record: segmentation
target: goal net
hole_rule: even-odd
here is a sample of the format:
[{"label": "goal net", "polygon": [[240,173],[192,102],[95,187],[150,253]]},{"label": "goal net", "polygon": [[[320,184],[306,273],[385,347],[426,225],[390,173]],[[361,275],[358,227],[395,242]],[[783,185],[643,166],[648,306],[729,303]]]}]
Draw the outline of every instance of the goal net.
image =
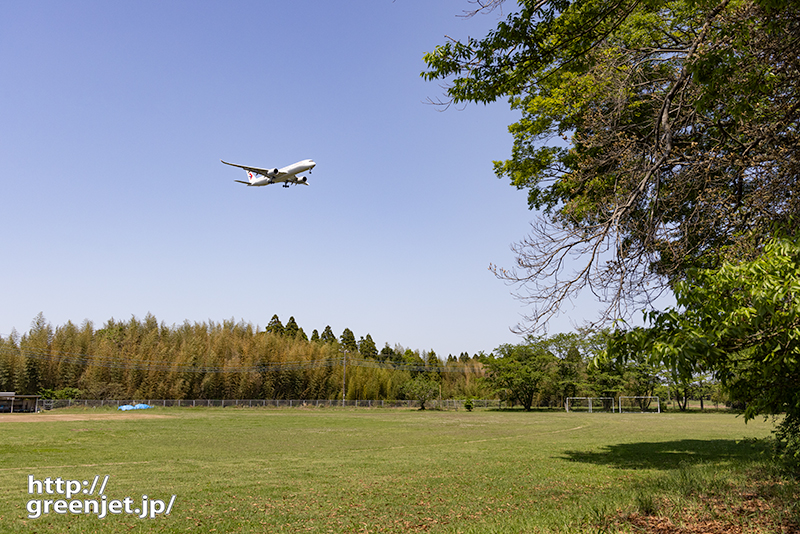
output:
[{"label": "goal net", "polygon": [[615,400],[611,397],[567,397],[565,403],[566,412],[578,412],[578,411],[591,413],[596,412],[615,412]]},{"label": "goal net", "polygon": [[658,396],[621,396],[619,399],[619,413],[661,413],[660,406],[660,400]]}]

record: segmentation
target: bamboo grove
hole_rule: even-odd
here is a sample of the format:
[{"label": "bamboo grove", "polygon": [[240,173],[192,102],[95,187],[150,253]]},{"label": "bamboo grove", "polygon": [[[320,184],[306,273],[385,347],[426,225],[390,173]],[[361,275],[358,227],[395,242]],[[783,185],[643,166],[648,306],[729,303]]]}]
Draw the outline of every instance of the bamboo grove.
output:
[{"label": "bamboo grove", "polygon": [[131,399],[341,399],[344,385],[347,400],[390,400],[434,398],[495,398],[513,405],[562,407],[567,397],[659,396],[663,399],[679,399],[676,406],[684,411],[688,397],[726,403],[730,400],[710,373],[700,373],[690,379],[680,379],[663,366],[653,364],[641,355],[624,361],[610,361],[600,357],[605,351],[608,331],[583,330],[546,337],[527,337],[522,343],[499,345],[492,354],[461,355],[441,359],[432,351],[424,352],[387,345],[379,352],[369,334],[358,341],[348,328],[337,338],[328,326],[321,335],[315,330],[309,338],[291,317],[284,328],[275,315],[263,331],[249,323],[229,321],[166,326],[148,314],[143,321],[133,317],[128,322],[109,320],[98,330],[89,322],[52,327],[40,313],[27,333],[0,337],[0,391],[15,391],[19,394],[41,394],[50,398]]},{"label": "bamboo grove", "polygon": [[89,320],[78,326],[71,322],[55,328],[39,314],[25,335],[13,333],[7,338],[0,337],[0,391],[16,391],[19,395],[76,388],[82,398],[105,399],[140,398],[193,399],[325,399],[341,398],[344,377],[347,399],[404,399],[403,385],[420,373],[436,375],[441,384],[441,395],[448,397],[484,396],[486,392],[478,379],[484,374],[482,363],[465,355],[442,362],[433,351],[421,353],[397,346],[376,351],[369,334],[358,343],[348,328],[338,340],[328,327],[320,337],[315,330],[310,340],[291,318],[285,329],[275,315],[265,330],[260,331],[250,323],[232,321],[195,323],[167,326],[149,314],[142,320],[133,317],[127,322],[109,320],[98,330]]}]

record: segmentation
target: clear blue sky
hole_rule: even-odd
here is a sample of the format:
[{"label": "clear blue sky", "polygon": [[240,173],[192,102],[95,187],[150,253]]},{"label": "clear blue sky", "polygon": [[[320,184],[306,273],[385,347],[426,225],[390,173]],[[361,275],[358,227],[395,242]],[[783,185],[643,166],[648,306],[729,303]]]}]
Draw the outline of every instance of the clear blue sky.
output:
[{"label": "clear blue sky", "polygon": [[[422,81],[423,54],[450,37],[482,36],[497,23],[499,13],[464,19],[457,16],[472,5],[465,0],[360,0],[345,2],[291,1],[0,2],[0,159],[3,242],[0,335],[26,331],[39,311],[54,325],[91,320],[97,329],[110,318],[124,320],[152,313],[162,322],[242,320],[263,328],[275,313],[285,322],[292,315],[308,334],[329,324],[337,336],[347,327],[359,338],[369,333],[380,347],[386,342],[440,354],[485,351],[520,339],[509,331],[524,311],[507,286],[488,271],[487,265],[514,266],[509,245],[526,235],[533,214],[527,210],[525,194],[493,176],[492,161],[508,158],[512,141],[506,127],[516,119],[505,102],[441,113],[423,101],[443,95],[439,84]],[[244,172],[221,164],[219,159],[256,166],[279,167],[309,157],[317,162],[308,186],[249,188],[232,180],[245,178]],[[573,314],[552,327],[564,331],[584,317]]]}]

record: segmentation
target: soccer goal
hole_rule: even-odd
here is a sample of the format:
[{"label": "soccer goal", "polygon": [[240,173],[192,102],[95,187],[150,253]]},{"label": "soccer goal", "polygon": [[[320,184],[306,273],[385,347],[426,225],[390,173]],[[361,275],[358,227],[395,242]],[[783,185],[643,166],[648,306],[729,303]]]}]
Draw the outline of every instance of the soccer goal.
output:
[{"label": "soccer goal", "polygon": [[597,412],[615,412],[615,400],[611,397],[567,397],[565,403],[566,412],[575,411],[581,411],[590,413]]},{"label": "soccer goal", "polygon": [[660,406],[660,400],[658,396],[619,396],[619,413],[661,413]]}]

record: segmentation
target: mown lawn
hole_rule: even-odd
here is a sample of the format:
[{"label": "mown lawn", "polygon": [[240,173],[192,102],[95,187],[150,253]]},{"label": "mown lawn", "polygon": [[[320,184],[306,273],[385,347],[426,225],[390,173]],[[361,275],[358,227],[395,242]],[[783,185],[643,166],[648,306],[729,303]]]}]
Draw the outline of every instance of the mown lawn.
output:
[{"label": "mown lawn", "polygon": [[[674,526],[710,521],[755,532],[792,528],[796,485],[777,476],[759,439],[769,437],[772,423],[760,420],[747,423],[729,413],[610,414],[604,413],[441,412],[392,409],[303,409],[157,408],[145,411],[118,413],[109,410],[61,411],[68,414],[108,414],[106,419],[17,422],[6,418],[0,424],[0,532],[426,532],[437,533],[657,531],[655,521]],[[60,499],[59,495],[28,495],[28,477],[91,481],[108,476],[106,499],[163,500],[176,496],[171,514],[150,519],[122,513],[99,519],[91,514],[45,514],[35,519],[28,518],[27,502],[32,499]],[[747,503],[757,502],[758,514],[749,514]]]}]

